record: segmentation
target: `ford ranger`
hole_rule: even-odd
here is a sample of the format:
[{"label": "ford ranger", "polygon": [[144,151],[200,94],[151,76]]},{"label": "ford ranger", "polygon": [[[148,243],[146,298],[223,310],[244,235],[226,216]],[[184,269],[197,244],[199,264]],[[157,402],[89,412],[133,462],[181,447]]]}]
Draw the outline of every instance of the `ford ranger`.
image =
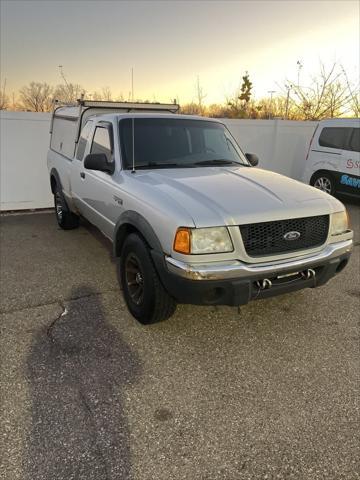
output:
[{"label": "ford ranger", "polygon": [[258,160],[255,154],[244,154],[227,128],[219,120],[176,114],[176,105],[98,102],[80,101],[78,106],[56,108],[52,118],[50,147],[47,159],[57,221],[62,229],[77,228],[81,215],[96,226],[112,241],[114,254],[118,259],[119,276],[125,300],[131,314],[144,325],[171,317],[178,303],[240,306],[248,302],[302,289],[322,286],[346,266],[352,249],[352,234],[344,204],[328,194],[289,178],[256,167]]}]

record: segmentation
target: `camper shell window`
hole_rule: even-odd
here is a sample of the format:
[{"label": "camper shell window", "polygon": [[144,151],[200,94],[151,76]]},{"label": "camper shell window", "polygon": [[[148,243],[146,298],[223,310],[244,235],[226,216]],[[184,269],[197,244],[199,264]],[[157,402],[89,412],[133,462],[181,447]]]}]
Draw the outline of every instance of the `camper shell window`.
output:
[{"label": "camper shell window", "polygon": [[59,117],[55,116],[53,120],[52,129],[50,148],[55,151],[70,159],[72,159],[74,155],[75,147],[75,140],[77,128],[77,118],[69,118]]}]

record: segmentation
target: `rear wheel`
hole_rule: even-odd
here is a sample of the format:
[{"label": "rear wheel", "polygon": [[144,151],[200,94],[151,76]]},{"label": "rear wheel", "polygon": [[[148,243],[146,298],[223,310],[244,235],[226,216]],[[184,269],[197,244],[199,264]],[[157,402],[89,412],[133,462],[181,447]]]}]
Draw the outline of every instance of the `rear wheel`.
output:
[{"label": "rear wheel", "polygon": [[334,179],[329,173],[325,172],[319,172],[314,175],[312,179],[311,183],[314,187],[331,195],[335,194],[335,183]]},{"label": "rear wheel", "polygon": [[120,276],[124,297],[130,313],[142,324],[150,324],[165,320],[173,314],[176,308],[176,302],[167,292],[164,288],[161,282],[153,263],[148,247],[140,236],[136,234],[130,234],[126,239],[122,249],[120,263]]},{"label": "rear wheel", "polygon": [[70,211],[67,206],[64,198],[59,186],[56,184],[54,195],[54,199],[55,213],[58,224],[62,229],[67,230],[77,228],[79,225],[79,217]]}]

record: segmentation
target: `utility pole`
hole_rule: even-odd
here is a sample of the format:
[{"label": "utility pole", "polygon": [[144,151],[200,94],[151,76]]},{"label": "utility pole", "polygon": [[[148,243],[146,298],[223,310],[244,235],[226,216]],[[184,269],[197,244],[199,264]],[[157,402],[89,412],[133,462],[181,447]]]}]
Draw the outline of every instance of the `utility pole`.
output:
[{"label": "utility pole", "polygon": [[273,90],[267,92],[270,93],[270,103],[269,114],[268,119],[270,119],[272,114],[272,108],[273,94],[277,92]]},{"label": "utility pole", "polygon": [[298,89],[299,87],[300,75],[300,71],[303,67],[303,65],[299,59],[297,62],[298,69],[297,84]]},{"label": "utility pole", "polygon": [[131,71],[131,99],[133,103],[134,100],[134,70],[132,66]]},{"label": "utility pole", "polygon": [[69,91],[69,85],[66,78],[64,73],[63,70],[63,65],[59,65],[58,67],[59,69],[61,78],[64,80],[65,84]]},{"label": "utility pole", "polygon": [[286,102],[285,115],[285,119],[288,119],[289,101],[291,88],[292,88],[292,85],[286,85],[287,93]]}]

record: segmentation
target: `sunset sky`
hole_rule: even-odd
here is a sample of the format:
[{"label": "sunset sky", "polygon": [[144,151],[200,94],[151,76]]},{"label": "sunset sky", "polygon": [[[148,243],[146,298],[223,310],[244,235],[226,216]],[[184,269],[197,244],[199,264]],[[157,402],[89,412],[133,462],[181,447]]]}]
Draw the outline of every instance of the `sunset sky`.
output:
[{"label": "sunset sky", "polygon": [[1,0],[1,81],[6,80],[6,91],[9,95],[30,81],[45,81],[51,84],[61,83],[58,66],[62,64],[68,81],[80,84],[90,92],[109,85],[114,95],[122,94],[127,97],[131,87],[131,67],[134,68],[135,97],[148,100],[167,101],[176,97],[183,103],[195,100],[195,83],[198,74],[206,96],[205,103],[221,102],[237,88],[245,71],[249,72],[257,98],[271,90],[280,91],[278,84],[283,84],[285,79],[297,80],[297,60],[301,61],[300,83],[307,83],[310,74],[317,71],[320,58],[327,66],[336,60],[343,65],[352,79],[356,80],[359,75],[359,3],[355,1],[168,1],[39,1]]}]

